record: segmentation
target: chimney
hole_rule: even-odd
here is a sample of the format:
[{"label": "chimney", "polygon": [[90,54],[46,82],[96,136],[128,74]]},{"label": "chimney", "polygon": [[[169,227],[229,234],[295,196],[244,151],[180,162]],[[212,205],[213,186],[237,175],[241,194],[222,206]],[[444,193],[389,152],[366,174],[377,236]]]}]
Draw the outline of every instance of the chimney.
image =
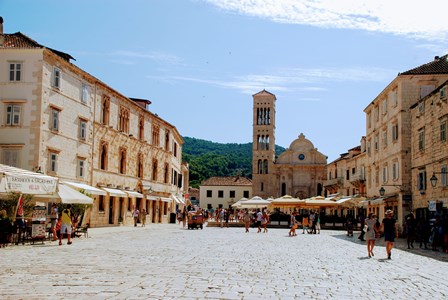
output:
[{"label": "chimney", "polygon": [[435,56],[434,59],[436,61],[437,61],[441,58],[439,56]]}]

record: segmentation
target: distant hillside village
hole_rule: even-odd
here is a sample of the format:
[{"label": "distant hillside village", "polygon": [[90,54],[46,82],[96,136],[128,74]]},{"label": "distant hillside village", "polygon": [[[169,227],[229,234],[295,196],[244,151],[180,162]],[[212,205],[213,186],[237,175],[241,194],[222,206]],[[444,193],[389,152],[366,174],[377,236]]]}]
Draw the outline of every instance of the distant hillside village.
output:
[{"label": "distant hillside village", "polygon": [[[236,153],[218,173],[206,173],[205,163],[193,163],[195,156],[208,154],[183,153],[184,140],[176,127],[150,111],[150,100],[143,98],[130,98],[73,64],[71,55],[42,45],[22,33],[4,33],[1,18],[0,31],[0,59],[2,92],[0,96],[0,163],[57,178],[60,191],[68,188],[90,195],[91,204],[85,213],[83,220],[93,226],[117,226],[121,224],[133,224],[132,211],[137,208],[147,213],[147,223],[170,223],[177,210],[196,204],[204,208],[230,207],[242,198],[260,197],[264,199],[275,199],[287,195],[297,199],[310,199],[319,195],[331,202],[314,207],[323,214],[357,217],[372,212],[381,217],[387,209],[392,209],[401,226],[408,214],[413,213],[418,218],[429,219],[436,214],[446,216],[448,212],[447,165],[448,161],[446,136],[448,113],[447,103],[448,67],[447,55],[435,58],[427,63],[400,73],[373,99],[368,102],[363,112],[366,117],[366,134],[360,138],[360,145],[347,145],[347,152],[334,161],[328,162],[325,154],[319,152],[303,133],[299,133],[286,150],[276,153],[275,136],[276,96],[265,89],[253,95],[253,131],[251,148],[245,148],[246,156]],[[190,178],[198,183],[199,189],[188,188]],[[6,185],[0,194],[8,192],[10,186]],[[0,174],[6,178],[7,171],[0,169]],[[57,199],[64,199],[65,195],[61,191]],[[296,209],[308,209],[298,203]],[[337,207],[329,204],[339,201]],[[208,174],[204,181],[201,174]]]}]

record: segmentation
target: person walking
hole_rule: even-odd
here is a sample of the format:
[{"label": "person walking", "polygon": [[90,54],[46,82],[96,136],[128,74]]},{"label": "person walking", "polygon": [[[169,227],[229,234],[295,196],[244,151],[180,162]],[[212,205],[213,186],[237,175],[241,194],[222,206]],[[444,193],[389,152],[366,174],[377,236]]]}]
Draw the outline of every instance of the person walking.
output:
[{"label": "person walking", "polygon": [[374,257],[373,249],[375,245],[376,238],[376,234],[378,230],[378,229],[376,225],[377,221],[373,213],[370,213],[365,221],[367,232],[366,231],[364,237],[367,241],[367,244],[368,256],[370,259],[373,255]]},{"label": "person walking", "polygon": [[140,213],[137,207],[136,207],[133,212],[134,223],[134,227],[137,227],[137,224]]},{"label": "person walking", "polygon": [[407,248],[409,249],[414,248],[414,245],[413,244],[415,239],[416,229],[416,224],[415,219],[413,214],[409,214],[406,219],[405,227],[407,239]]},{"label": "person walking", "polygon": [[258,228],[257,234],[258,233],[262,232],[261,231],[261,224],[263,215],[261,211],[259,210],[261,209],[257,209],[256,218],[256,225]]},{"label": "person walking", "polygon": [[316,234],[316,227],[315,218],[315,214],[312,210],[309,217],[310,229],[309,233],[314,234]]},{"label": "person walking", "polygon": [[399,236],[397,236],[398,232],[396,226],[396,221],[393,217],[393,211],[391,210],[387,210],[386,213],[386,218],[384,218],[380,227],[380,231],[384,230],[384,236],[386,244],[386,247],[387,259],[391,259],[391,252],[394,246],[395,238]]},{"label": "person walking", "polygon": [[320,234],[321,229],[320,220],[320,215],[316,210],[316,214],[315,218],[316,224],[317,234]]},{"label": "person walking", "polygon": [[147,214],[145,209],[142,209],[141,217],[142,227],[145,227]]},{"label": "person walking", "polygon": [[62,210],[61,219],[61,224],[59,240],[59,245],[62,245],[62,239],[65,233],[67,234],[67,238],[68,240],[67,244],[70,245],[72,244],[71,237],[72,232],[73,214],[71,210],[71,204],[68,204],[66,208]]},{"label": "person walking", "polygon": [[251,216],[247,208],[244,210],[243,221],[245,225],[245,232],[248,233],[249,231],[251,220]]},{"label": "person walking", "polygon": [[187,219],[188,215],[188,212],[186,207],[184,207],[182,214],[182,224],[184,229],[186,226]]},{"label": "person walking", "polygon": [[58,239],[56,229],[56,224],[58,220],[58,211],[57,206],[54,202],[51,207],[50,220],[51,224],[51,228],[50,229],[52,234],[52,238],[54,242],[55,241]]},{"label": "person walking", "polygon": [[302,217],[302,227],[303,231],[302,234],[306,234],[305,233],[306,230],[309,234],[309,216],[306,214],[305,213]]},{"label": "person walking", "polygon": [[361,215],[359,219],[361,231],[359,236],[358,237],[361,241],[365,241],[365,237],[364,239],[365,232],[361,229],[363,229],[365,224],[365,219],[363,215]]},{"label": "person walking", "polygon": [[262,221],[261,221],[263,229],[263,233],[267,233],[268,231],[267,226],[269,222],[269,216],[266,210],[264,210],[262,214]]}]

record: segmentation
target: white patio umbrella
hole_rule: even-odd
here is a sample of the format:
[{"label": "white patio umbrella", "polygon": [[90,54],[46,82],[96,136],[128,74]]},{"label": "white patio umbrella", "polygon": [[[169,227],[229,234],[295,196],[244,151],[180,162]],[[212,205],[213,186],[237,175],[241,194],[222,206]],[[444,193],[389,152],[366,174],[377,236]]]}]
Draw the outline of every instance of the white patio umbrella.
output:
[{"label": "white patio umbrella", "polygon": [[243,203],[248,200],[247,198],[243,197],[235,203],[231,205],[232,207],[236,208],[240,208],[242,203]]},{"label": "white patio umbrella", "polygon": [[241,203],[241,208],[258,208],[267,206],[271,203],[269,201],[265,200],[258,196],[254,196],[254,197],[248,200]]},{"label": "white patio umbrella", "polygon": [[300,204],[306,203],[305,202],[305,200],[302,200],[298,198],[295,198],[289,195],[284,195],[284,196],[277,198],[271,201],[271,204],[275,206],[275,205],[288,206],[297,206]]}]

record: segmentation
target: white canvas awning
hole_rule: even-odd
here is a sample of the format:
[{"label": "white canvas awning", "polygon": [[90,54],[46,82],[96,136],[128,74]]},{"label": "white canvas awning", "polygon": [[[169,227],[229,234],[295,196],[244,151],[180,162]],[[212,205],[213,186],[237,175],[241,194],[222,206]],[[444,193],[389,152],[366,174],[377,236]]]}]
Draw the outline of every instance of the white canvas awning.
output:
[{"label": "white canvas awning", "polygon": [[185,204],[184,200],[180,197],[176,196],[177,195],[172,194],[171,197],[174,201],[175,200],[177,204]]},{"label": "white canvas awning", "polygon": [[93,199],[83,194],[68,186],[59,183],[58,187],[58,191],[50,195],[37,195],[33,196],[33,200],[39,201],[54,202],[68,204],[93,204]]},{"label": "white canvas awning", "polygon": [[128,197],[128,195],[124,192],[120,190],[111,188],[106,188],[104,187],[100,189],[102,189],[108,193],[110,195],[108,196],[123,197]]},{"label": "white canvas awning", "polygon": [[126,190],[124,191],[127,195],[128,194],[129,197],[139,198],[143,198],[144,197],[143,194],[140,193],[135,191],[130,191]]},{"label": "white canvas awning", "polygon": [[168,198],[159,196],[147,196],[148,201],[149,200],[157,201],[170,202],[174,200],[172,198]]},{"label": "white canvas awning", "polygon": [[94,195],[105,195],[108,194],[104,191],[98,188],[82,183],[78,183],[66,181],[63,181],[62,183],[78,190],[83,190],[88,193]]},{"label": "white canvas awning", "polygon": [[10,192],[14,192],[18,193],[35,195],[40,194],[53,194],[57,190],[58,178],[10,166],[6,165],[0,164],[0,173],[1,181],[0,188],[1,188],[0,192],[6,193]]}]

